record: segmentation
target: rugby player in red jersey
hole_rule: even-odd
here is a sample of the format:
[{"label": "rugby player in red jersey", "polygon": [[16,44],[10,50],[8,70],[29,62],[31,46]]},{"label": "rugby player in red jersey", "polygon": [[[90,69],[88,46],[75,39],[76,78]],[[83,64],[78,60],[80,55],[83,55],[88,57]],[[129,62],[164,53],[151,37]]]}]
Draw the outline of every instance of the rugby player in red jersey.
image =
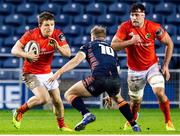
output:
[{"label": "rugby player in red jersey", "polygon": [[[130,13],[130,20],[124,22],[119,26],[117,31],[111,43],[112,48],[117,51],[124,49],[126,50],[127,57],[128,75],[128,84],[131,108],[134,115],[134,119],[137,119],[137,114],[140,109],[140,106],[144,92],[144,88],[147,82],[149,83],[151,87],[159,102],[160,108],[164,114],[164,118],[166,126],[166,130],[175,130],[172,122],[170,116],[170,104],[168,99],[165,93],[165,82],[164,77],[168,81],[170,77],[169,68],[169,64],[173,51],[173,43],[168,33],[162,28],[160,24],[153,22],[149,20],[145,19],[145,9],[144,5],[135,2],[132,6]],[[157,39],[166,46],[164,62],[161,71],[158,65],[158,58],[155,52],[155,40]],[[128,129],[129,124],[127,121],[123,129]]]},{"label": "rugby player in red jersey", "polygon": [[[54,15],[48,12],[42,12],[38,18],[38,27],[28,31],[18,40],[12,49],[12,54],[18,57],[24,58],[23,71],[23,79],[27,87],[31,90],[34,95],[25,103],[18,108],[13,112],[13,123],[15,127],[19,129],[22,119],[24,113],[30,109],[38,105],[42,105],[47,103],[51,98],[53,104],[55,108],[55,115],[57,118],[58,128],[63,131],[73,131],[69,128],[68,128],[64,122],[64,107],[60,95],[59,85],[56,79],[50,86],[47,81],[53,74],[51,68],[51,64],[53,59],[53,55],[56,49],[59,51],[62,56],[70,57],[71,53],[69,46],[63,34],[59,29],[55,29],[55,19]],[[31,52],[24,52],[23,48],[31,40],[35,41],[38,45],[40,50],[40,54],[34,54]],[[31,61],[26,60],[30,59]]]}]

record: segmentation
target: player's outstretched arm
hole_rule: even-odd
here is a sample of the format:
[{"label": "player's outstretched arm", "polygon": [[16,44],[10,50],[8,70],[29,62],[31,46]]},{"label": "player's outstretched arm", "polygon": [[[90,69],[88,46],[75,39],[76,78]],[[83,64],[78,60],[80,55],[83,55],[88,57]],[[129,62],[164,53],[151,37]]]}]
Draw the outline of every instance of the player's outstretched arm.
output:
[{"label": "player's outstretched arm", "polygon": [[49,78],[48,82],[52,82],[57,79],[64,73],[71,70],[77,66],[84,60],[86,56],[85,53],[84,53],[80,51],[79,51],[74,58],[73,58],[69,61],[61,68],[57,71],[56,72],[51,78]]}]

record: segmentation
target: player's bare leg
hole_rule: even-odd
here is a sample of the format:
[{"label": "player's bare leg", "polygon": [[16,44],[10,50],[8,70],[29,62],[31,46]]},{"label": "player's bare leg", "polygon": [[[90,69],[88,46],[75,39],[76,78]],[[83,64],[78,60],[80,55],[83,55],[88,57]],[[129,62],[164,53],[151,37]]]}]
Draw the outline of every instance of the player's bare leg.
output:
[{"label": "player's bare leg", "polygon": [[58,128],[62,131],[68,131],[72,132],[73,130],[71,129],[65,124],[64,119],[64,106],[60,96],[60,92],[59,89],[55,89],[50,91],[49,92],[49,93],[52,99],[53,106],[54,106],[53,110],[55,115],[57,118]]},{"label": "player's bare leg", "polygon": [[45,87],[41,86],[34,88],[32,91],[34,95],[33,97],[32,97],[24,104],[17,109],[15,110],[13,110],[13,120],[12,122],[15,128],[19,129],[20,127],[23,116],[24,113],[30,109],[38,105],[44,104],[48,102],[50,99],[49,93],[47,91]]},{"label": "player's bare leg", "polygon": [[168,99],[164,92],[164,88],[156,87],[157,88],[153,88],[153,90],[158,99],[161,111],[162,111],[164,115],[164,119],[166,126],[166,130],[169,131],[174,131],[175,129],[173,124],[171,120],[170,113],[170,104]]}]

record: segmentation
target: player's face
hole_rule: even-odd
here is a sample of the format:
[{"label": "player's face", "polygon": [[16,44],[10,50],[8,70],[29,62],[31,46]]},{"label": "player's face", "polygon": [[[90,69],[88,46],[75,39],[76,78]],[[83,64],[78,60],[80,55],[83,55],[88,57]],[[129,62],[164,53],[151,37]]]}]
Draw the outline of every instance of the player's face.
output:
[{"label": "player's face", "polygon": [[138,27],[142,27],[144,23],[145,13],[141,12],[131,12],[130,17],[131,21],[133,26]]},{"label": "player's face", "polygon": [[44,37],[48,37],[51,36],[54,30],[55,25],[55,21],[53,20],[45,20],[45,22],[44,20],[40,26],[40,29],[42,34]]}]

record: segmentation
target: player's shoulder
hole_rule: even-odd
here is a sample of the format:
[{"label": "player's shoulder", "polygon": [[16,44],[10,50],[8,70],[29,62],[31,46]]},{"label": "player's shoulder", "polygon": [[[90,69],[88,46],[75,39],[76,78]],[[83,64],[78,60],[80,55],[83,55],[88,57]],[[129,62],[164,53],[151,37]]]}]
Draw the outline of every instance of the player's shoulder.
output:
[{"label": "player's shoulder", "polygon": [[149,20],[145,20],[148,27],[159,27],[161,25],[159,23]]},{"label": "player's shoulder", "polygon": [[61,34],[64,33],[60,30],[62,29],[56,28],[55,28],[53,33],[56,34]]},{"label": "player's shoulder", "polygon": [[123,27],[127,28],[131,26],[131,22],[132,21],[128,20],[123,22],[117,27],[119,28]]},{"label": "player's shoulder", "polygon": [[37,26],[36,28],[28,30],[27,32],[31,33],[29,34],[39,33],[40,31],[40,30]]}]

